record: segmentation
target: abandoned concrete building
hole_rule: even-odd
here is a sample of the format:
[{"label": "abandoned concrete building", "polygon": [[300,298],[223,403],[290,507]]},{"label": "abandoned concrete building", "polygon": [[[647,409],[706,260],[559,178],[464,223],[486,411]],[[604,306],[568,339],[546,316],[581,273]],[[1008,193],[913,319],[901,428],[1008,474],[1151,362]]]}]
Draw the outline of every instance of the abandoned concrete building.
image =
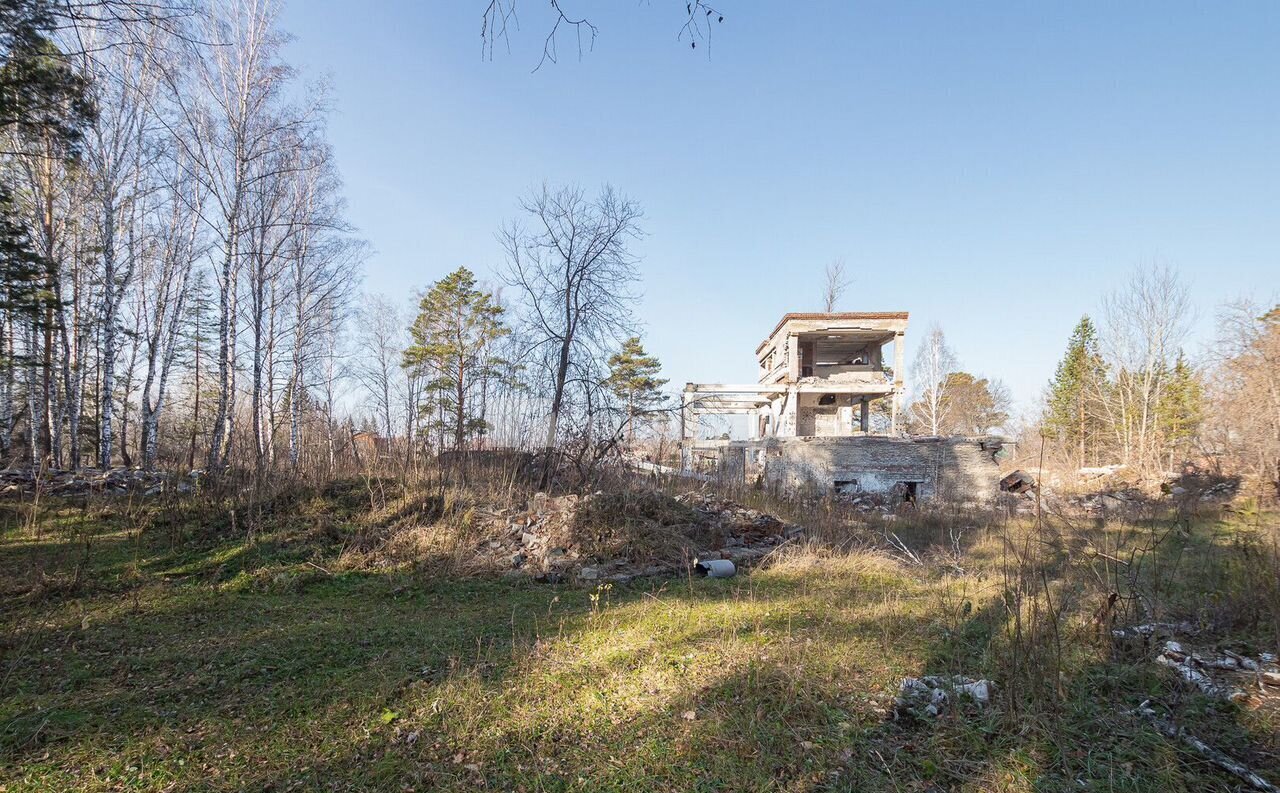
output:
[{"label": "abandoned concrete building", "polygon": [[[908,312],[787,313],[756,350],[759,375],[757,384],[686,384],[681,405],[681,464],[686,471],[714,475],[724,480],[851,493],[895,494],[907,501],[945,495],[975,502],[995,497],[1000,476],[997,460],[1006,442],[996,437],[909,437],[899,430],[905,390],[903,361]],[[745,415],[746,439],[698,438],[703,416]],[[891,343],[893,363],[886,367],[885,350]]]}]

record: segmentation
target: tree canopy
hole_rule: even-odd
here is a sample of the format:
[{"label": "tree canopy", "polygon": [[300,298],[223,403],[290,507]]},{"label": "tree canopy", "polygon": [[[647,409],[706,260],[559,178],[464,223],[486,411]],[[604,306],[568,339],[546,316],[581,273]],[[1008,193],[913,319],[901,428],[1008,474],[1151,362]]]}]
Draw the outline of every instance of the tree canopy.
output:
[{"label": "tree canopy", "polygon": [[430,401],[422,409],[428,425],[436,429],[442,438],[449,437],[454,449],[464,449],[471,438],[484,435],[487,429],[484,399],[486,384],[501,376],[505,363],[497,354],[496,343],[510,332],[503,320],[504,310],[491,293],[479,288],[473,273],[465,267],[460,267],[433,285],[420,302],[418,315],[410,329],[412,342],[403,354],[403,365],[426,376],[425,388]]},{"label": "tree canopy", "polygon": [[609,375],[604,383],[616,397],[624,403],[626,411],[626,425],[629,440],[633,439],[635,419],[651,412],[665,401],[665,396],[660,389],[669,381],[657,377],[662,367],[657,358],[647,354],[638,336],[631,336],[624,341],[621,349],[608,358]]}]

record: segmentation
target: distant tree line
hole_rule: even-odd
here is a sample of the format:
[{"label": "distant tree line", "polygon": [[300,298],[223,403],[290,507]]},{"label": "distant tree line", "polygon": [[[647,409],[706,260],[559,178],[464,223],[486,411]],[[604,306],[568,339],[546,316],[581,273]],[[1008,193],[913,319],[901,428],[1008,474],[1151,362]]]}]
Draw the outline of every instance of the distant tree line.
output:
[{"label": "distant tree line", "polygon": [[908,432],[920,435],[984,435],[1002,430],[1009,420],[1012,401],[1007,387],[999,380],[976,376],[961,369],[957,357],[949,345],[941,327],[935,324],[929,328],[917,351],[911,370],[914,391],[906,413]]},{"label": "distant tree line", "polygon": [[1078,321],[1046,392],[1038,425],[1059,464],[1080,468],[1119,464],[1149,476],[1178,471],[1184,466],[1221,473],[1242,474],[1278,496],[1280,491],[1280,308],[1265,309],[1247,302],[1226,305],[1219,312],[1217,335],[1204,354],[1195,359],[1183,348],[1193,313],[1186,284],[1168,267],[1141,267],[1134,272],[1127,283],[1104,301],[1101,327],[1088,314]]},{"label": "distant tree line", "polygon": [[1218,333],[1207,353],[1195,359],[1184,349],[1193,311],[1186,284],[1168,267],[1138,267],[1125,284],[1103,300],[1101,326],[1086,314],[1076,324],[1037,411],[1015,422],[1010,397],[1002,383],[963,371],[941,328],[934,324],[921,342],[910,373],[913,390],[908,409],[907,431],[916,434],[1008,434],[1038,447],[1042,437],[1047,449],[1047,462],[1062,470],[1121,465],[1149,477],[1178,471],[1183,467],[1247,475],[1280,495],[1280,307],[1265,309],[1244,301],[1221,308]]}]

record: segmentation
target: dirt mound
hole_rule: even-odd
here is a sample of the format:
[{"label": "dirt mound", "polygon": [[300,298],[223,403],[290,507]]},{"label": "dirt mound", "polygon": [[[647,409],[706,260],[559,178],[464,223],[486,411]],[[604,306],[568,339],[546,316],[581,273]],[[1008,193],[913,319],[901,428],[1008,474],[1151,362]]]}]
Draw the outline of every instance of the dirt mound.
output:
[{"label": "dirt mound", "polygon": [[770,515],[706,493],[687,493],[674,497],[651,489],[552,497],[538,492],[521,509],[477,511],[477,519],[489,525],[477,547],[471,567],[476,571],[531,576],[542,580],[625,581],[639,576],[658,575],[685,569],[695,559],[727,558],[740,564],[758,560],[801,531]]}]

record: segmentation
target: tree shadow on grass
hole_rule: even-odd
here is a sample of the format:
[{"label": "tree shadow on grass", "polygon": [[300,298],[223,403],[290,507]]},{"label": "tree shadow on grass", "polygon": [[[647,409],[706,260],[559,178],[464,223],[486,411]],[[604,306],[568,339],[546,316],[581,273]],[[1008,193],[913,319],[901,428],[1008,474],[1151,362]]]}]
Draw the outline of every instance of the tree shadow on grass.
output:
[{"label": "tree shadow on grass", "polygon": [[1169,672],[1152,663],[1152,654],[1124,659],[1111,654],[1109,630],[1062,624],[1064,656],[1058,659],[1052,646],[1017,648],[1010,638],[1012,616],[1003,597],[992,598],[957,626],[945,630],[927,654],[924,667],[928,673],[994,679],[998,687],[990,709],[964,700],[936,719],[906,719],[883,727],[880,738],[887,777],[924,779],[942,789],[1130,790],[1147,791],[1182,789],[1235,791],[1240,782],[1183,745],[1164,738],[1132,711],[1145,700],[1152,700],[1191,732],[1273,778],[1280,778],[1280,758],[1257,749],[1275,744],[1275,732],[1259,731],[1240,707],[1189,691]]},{"label": "tree shadow on grass", "polygon": [[901,670],[844,668],[838,655],[808,663],[805,654],[827,642],[865,658],[881,631],[876,618],[821,619],[822,591],[806,593],[804,582],[673,582],[614,590],[607,605],[593,604],[586,590],[464,580],[415,586],[402,592],[386,578],[340,578],[288,595],[218,593],[199,588],[172,588],[134,612],[126,603],[91,604],[88,625],[53,607],[49,624],[28,627],[23,638],[36,653],[8,667],[0,739],[9,781],[18,784],[89,788],[128,783],[144,788],[183,787],[384,789],[392,783],[445,789],[481,783],[515,788],[534,777],[543,789],[726,789],[811,788],[839,754],[824,743],[832,724],[858,725],[867,719],[865,690],[885,687]]}]

